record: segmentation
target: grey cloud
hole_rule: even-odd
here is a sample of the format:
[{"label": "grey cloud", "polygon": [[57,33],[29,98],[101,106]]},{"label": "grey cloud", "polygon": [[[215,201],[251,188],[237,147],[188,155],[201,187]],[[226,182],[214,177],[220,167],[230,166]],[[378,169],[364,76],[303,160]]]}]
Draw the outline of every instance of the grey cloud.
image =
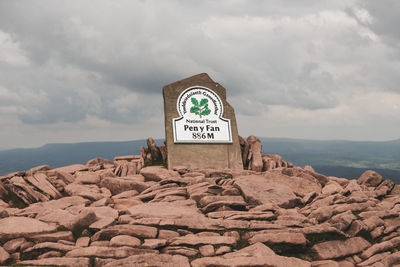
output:
[{"label": "grey cloud", "polygon": [[[58,1],[42,0],[33,2],[15,1],[0,1],[0,31],[6,34],[17,48],[13,50],[21,65],[3,61],[0,53],[0,88],[7,90],[8,95],[0,95],[0,112],[15,115],[23,125],[49,125],[81,123],[88,120],[115,125],[139,125],[150,120],[159,121],[162,105],[161,89],[163,85],[204,71],[226,88],[234,106],[239,115],[262,119],[279,106],[294,108],[319,116],[328,110],[341,109],[345,102],[349,106],[359,95],[385,91],[399,93],[399,34],[397,27],[400,18],[398,4],[395,0],[383,3],[373,1],[343,0],[289,2],[285,1],[225,1],[96,1],[95,7],[92,1]],[[360,115],[360,120],[369,123],[368,119]]]}]

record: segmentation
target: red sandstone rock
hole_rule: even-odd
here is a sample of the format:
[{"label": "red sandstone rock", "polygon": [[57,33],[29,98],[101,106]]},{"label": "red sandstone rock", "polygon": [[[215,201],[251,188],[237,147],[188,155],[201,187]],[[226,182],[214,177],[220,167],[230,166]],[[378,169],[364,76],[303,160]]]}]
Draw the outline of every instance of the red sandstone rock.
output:
[{"label": "red sandstone rock", "polygon": [[375,187],[379,185],[382,181],[382,176],[375,172],[376,171],[369,170],[367,171],[366,171],[359,177],[357,182],[362,185],[371,186]]},{"label": "red sandstone rock", "polygon": [[0,220],[0,240],[8,239],[7,240],[14,238],[30,236],[30,235],[50,232],[54,232],[56,229],[55,227],[42,222],[31,218],[21,217],[9,217]]},{"label": "red sandstone rock", "polygon": [[248,203],[255,206],[263,204],[272,203],[284,207],[292,207],[297,205],[300,201],[293,192],[287,185],[281,184],[270,184],[267,182],[267,178],[257,175],[253,175],[249,176],[246,176],[235,178],[235,185],[240,189]]},{"label": "red sandstone rock", "polygon": [[[36,260],[22,262],[26,265],[63,266],[77,264],[76,258],[82,259],[81,265],[94,264],[87,259],[93,257],[95,266],[168,265],[189,266],[189,256],[194,266],[391,266],[400,262],[400,255],[397,251],[400,245],[400,198],[393,183],[389,180],[379,180],[379,176],[370,175],[366,178],[350,181],[344,178],[326,177],[317,173],[310,167],[301,168],[292,166],[277,155],[263,155],[263,164],[269,168],[267,172],[241,171],[205,169],[193,170],[181,167],[176,173],[160,167],[150,168],[144,171],[148,176],[136,175],[142,156],[130,156],[116,157],[113,164],[101,159],[94,159],[81,170],[75,166],[65,168],[69,173],[45,169],[14,173],[0,177],[0,198],[10,199],[10,192],[15,193],[15,201],[22,201],[30,206],[23,209],[15,208],[13,202],[0,201],[0,217],[16,218],[29,224],[4,233],[13,227],[4,223],[4,219],[0,219],[0,245],[5,251],[6,263],[29,258]],[[319,261],[308,262],[292,257],[280,257],[262,243],[269,245],[278,253],[283,253],[290,247],[312,247]],[[58,225],[65,225],[83,237],[75,239],[71,231],[55,231]],[[43,232],[30,229],[31,223],[52,228]],[[360,236],[370,234],[372,246]],[[67,194],[74,195],[69,197],[61,197]]]},{"label": "red sandstone rock", "polygon": [[189,260],[185,257],[180,255],[158,254],[160,255],[150,254],[143,254],[141,255],[137,255],[131,256],[125,259],[117,260],[105,260],[101,259],[97,260],[98,266],[106,267],[123,266],[127,267],[134,266],[145,266],[160,267],[169,266],[190,267]]},{"label": "red sandstone rock", "polygon": [[10,258],[10,254],[2,247],[0,245],[0,264],[1,264],[5,262]]},{"label": "red sandstone rock", "polygon": [[318,259],[330,259],[341,258],[346,256],[355,254],[359,253],[363,251],[367,248],[370,247],[370,243],[361,237],[356,237],[341,241],[328,241],[317,244],[311,248],[316,252]]},{"label": "red sandstone rock", "polygon": [[110,246],[122,246],[137,247],[141,245],[141,243],[140,239],[137,238],[129,235],[120,235],[113,237],[110,241]]},{"label": "red sandstone rock", "polygon": [[248,169],[251,170],[261,172],[263,168],[263,161],[261,156],[262,150],[262,146],[260,140],[256,137],[252,135],[251,135],[246,140],[249,145],[249,149],[248,160],[249,161],[248,165]]},{"label": "red sandstone rock", "polygon": [[304,235],[304,234],[299,233],[277,232],[276,233],[258,234],[254,235],[253,237],[249,239],[249,243],[254,244],[259,242],[269,244],[279,244],[296,245],[305,246],[307,241]]},{"label": "red sandstone rock", "polygon": [[168,170],[160,166],[150,166],[141,169],[140,174],[142,174],[148,182],[149,181],[160,181],[166,179],[179,177],[179,174],[176,172]]},{"label": "red sandstone rock", "polygon": [[88,258],[83,258],[77,257],[73,258],[63,257],[51,257],[53,258],[48,258],[37,260],[32,260],[20,261],[19,260],[18,265],[25,266],[64,266],[77,267],[81,267],[90,266],[90,259]]}]

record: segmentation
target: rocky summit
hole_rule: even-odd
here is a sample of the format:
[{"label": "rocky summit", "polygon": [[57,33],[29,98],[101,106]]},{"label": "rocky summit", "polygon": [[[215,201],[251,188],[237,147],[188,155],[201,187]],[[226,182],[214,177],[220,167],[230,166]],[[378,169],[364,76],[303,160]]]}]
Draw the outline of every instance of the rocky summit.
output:
[{"label": "rocky summit", "polygon": [[91,160],[85,164],[79,164],[53,169],[46,165],[0,177],[0,264],[22,266],[188,266],[196,267],[225,266],[400,266],[400,186],[372,171],[367,171],[357,180],[325,176],[316,172],[309,166],[302,168],[285,161],[278,155],[261,155],[261,144],[256,137],[240,138],[244,170],[214,169],[190,169],[183,165],[170,170],[162,166],[166,159],[165,146],[157,147],[151,138],[141,154],[116,157],[112,162],[101,158]]}]

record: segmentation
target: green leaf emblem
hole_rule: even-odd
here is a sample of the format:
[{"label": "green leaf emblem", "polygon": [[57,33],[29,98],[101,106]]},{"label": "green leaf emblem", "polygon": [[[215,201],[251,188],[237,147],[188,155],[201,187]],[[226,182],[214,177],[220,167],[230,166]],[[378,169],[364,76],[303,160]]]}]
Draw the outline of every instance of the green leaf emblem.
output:
[{"label": "green leaf emblem", "polygon": [[199,104],[197,99],[195,98],[191,98],[191,102],[195,105],[198,106]]},{"label": "green leaf emblem", "polygon": [[211,111],[208,107],[208,99],[206,98],[201,99],[199,104],[197,99],[193,97],[192,96],[191,101],[193,105],[190,109],[190,112],[200,116],[200,118],[203,116],[209,115],[211,112]]}]

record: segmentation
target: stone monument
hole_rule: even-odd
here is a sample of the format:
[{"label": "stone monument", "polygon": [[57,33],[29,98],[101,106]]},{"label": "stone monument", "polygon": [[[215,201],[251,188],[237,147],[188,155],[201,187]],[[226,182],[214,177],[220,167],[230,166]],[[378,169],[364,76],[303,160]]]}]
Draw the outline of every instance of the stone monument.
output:
[{"label": "stone monument", "polygon": [[233,109],[226,100],[226,89],[219,84],[214,82],[205,72],[170,84],[163,87],[164,106],[165,118],[165,132],[168,164],[168,168],[172,169],[176,166],[185,166],[190,168],[243,169],[238,133],[235,115]]}]

